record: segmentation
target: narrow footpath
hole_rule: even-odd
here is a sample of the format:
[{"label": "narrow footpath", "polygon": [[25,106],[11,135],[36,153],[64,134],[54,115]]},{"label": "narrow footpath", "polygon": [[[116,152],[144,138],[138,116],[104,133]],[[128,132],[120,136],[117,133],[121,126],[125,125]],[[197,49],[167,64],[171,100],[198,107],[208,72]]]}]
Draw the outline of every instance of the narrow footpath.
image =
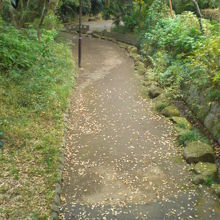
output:
[{"label": "narrow footpath", "polygon": [[79,72],[78,82],[72,98],[68,122],[68,130],[66,136],[66,149],[63,188],[61,215],[63,219],[118,219],[122,220],[145,219],[155,220],[160,219],[220,219],[219,205],[212,194],[204,188],[197,188],[190,182],[190,174],[175,145],[175,138],[172,133],[172,125],[169,120],[157,114],[152,108],[151,100],[143,98],[141,94],[141,81],[134,73],[134,65],[125,50],[121,49],[114,43],[87,37],[83,39],[83,67]]}]

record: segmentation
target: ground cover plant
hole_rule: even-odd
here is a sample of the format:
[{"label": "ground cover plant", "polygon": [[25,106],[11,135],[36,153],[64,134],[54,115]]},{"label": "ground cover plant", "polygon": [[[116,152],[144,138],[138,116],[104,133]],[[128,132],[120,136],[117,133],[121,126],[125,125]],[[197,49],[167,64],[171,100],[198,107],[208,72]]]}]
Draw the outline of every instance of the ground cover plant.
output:
[{"label": "ground cover plant", "polygon": [[[143,58],[148,66],[151,65],[156,79],[163,87],[172,92],[172,87],[176,92],[180,91],[179,95],[183,95],[182,89],[188,87],[193,83],[201,90],[207,90],[207,94],[210,98],[210,101],[219,101],[220,97],[219,91],[220,53],[220,40],[219,38],[220,26],[218,22],[205,19],[198,19],[197,9],[193,3],[194,1],[178,2],[174,1],[162,1],[157,0],[153,1],[137,1],[121,3],[120,9],[122,8],[120,17],[124,24],[122,28],[124,32],[133,32],[138,33],[138,38],[139,48]],[[218,1],[213,1],[209,2],[197,1],[201,10],[207,7],[214,8],[218,6]],[[169,6],[168,2],[173,3],[173,8],[177,11],[170,12]],[[120,26],[114,30],[120,30]],[[125,10],[129,6],[129,10]]]},{"label": "ground cover plant", "polygon": [[24,219],[28,218],[37,219],[47,219],[50,214],[51,204],[54,198],[54,190],[57,177],[58,157],[61,151],[64,132],[64,114],[66,110],[70,93],[74,83],[75,70],[72,52],[68,46],[61,43],[56,43],[54,39],[57,31],[42,31],[42,38],[40,43],[37,38],[36,30],[32,29],[18,30],[13,26],[5,23],[1,20],[0,29],[0,121],[0,131],[3,133],[1,139],[4,143],[4,150],[0,157],[0,218],[5,219]]},{"label": "ground cover plant", "polygon": [[218,78],[220,65],[219,64],[219,50],[220,40],[218,35],[219,31],[219,24],[211,24],[208,20],[203,20],[205,31],[204,35],[200,30],[198,22],[195,15],[190,12],[175,16],[175,19],[169,18],[165,18],[159,21],[151,32],[146,33],[142,42],[141,47],[142,53],[146,56],[150,56],[154,59],[155,63],[154,62],[155,71],[161,83],[168,84],[173,82],[186,83],[193,79],[199,86],[206,86],[211,84],[219,87]]}]

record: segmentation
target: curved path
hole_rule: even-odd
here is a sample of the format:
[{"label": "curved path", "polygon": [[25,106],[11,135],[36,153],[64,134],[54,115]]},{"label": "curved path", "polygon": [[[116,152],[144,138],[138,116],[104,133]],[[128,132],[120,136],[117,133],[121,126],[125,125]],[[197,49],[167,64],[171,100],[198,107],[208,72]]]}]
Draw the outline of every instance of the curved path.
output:
[{"label": "curved path", "polygon": [[84,38],[83,43],[83,68],[79,73],[78,83],[71,104],[66,142],[66,152],[62,200],[63,200],[62,216],[66,219],[119,219],[123,220],[134,219],[190,219],[194,218],[203,219],[218,219],[219,213],[213,208],[217,205],[210,194],[202,189],[198,192],[190,183],[190,177],[185,164],[180,157],[172,136],[172,126],[169,121],[156,113],[151,108],[152,104],[150,100],[141,98],[141,81],[134,73],[134,64],[125,51],[111,42],[88,38]]}]

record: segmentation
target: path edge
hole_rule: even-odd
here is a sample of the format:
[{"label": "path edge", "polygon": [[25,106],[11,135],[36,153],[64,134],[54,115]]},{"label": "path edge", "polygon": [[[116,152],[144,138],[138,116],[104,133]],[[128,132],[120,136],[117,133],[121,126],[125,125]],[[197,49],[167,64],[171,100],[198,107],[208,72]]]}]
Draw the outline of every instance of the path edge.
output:
[{"label": "path edge", "polygon": [[[94,31],[94,32],[88,34],[85,36],[89,36],[102,40],[110,41],[116,44],[121,48],[125,49],[128,53],[129,57],[133,60],[136,68],[135,69],[136,74],[142,77],[143,77],[143,72],[147,71],[147,67],[144,63],[142,59],[140,57],[137,45],[132,44],[116,38],[106,36],[104,32],[98,32]],[[217,168],[217,177],[212,184],[213,185],[207,185],[206,183],[202,182],[196,183],[192,177],[191,182],[195,185],[205,185],[209,188],[211,189],[212,193],[216,195],[219,199],[220,197],[220,169],[218,166],[216,158],[216,152],[215,155],[215,159],[214,164],[216,164]],[[144,84],[143,82],[143,86],[147,88],[148,94],[151,88],[151,87],[157,81],[153,80],[149,85]],[[172,101],[171,106],[175,106],[175,108],[179,109],[179,106],[176,105],[174,101],[173,103]],[[169,119],[169,120],[173,122],[175,127],[175,121],[174,123],[172,119],[172,117],[169,117],[164,115],[164,117]],[[192,176],[194,169],[189,168],[189,172]],[[214,150],[216,146],[212,143],[210,143],[210,145]],[[157,83],[158,88],[162,90],[164,88],[161,88]],[[152,98],[149,93],[148,96],[151,100]],[[184,155],[182,155],[185,162],[187,162],[184,157]],[[158,113],[163,115],[160,111]],[[137,70],[140,68],[140,71]],[[187,103],[186,106],[188,107]],[[207,137],[210,138],[210,136]]]},{"label": "path edge", "polygon": [[73,70],[72,83],[72,87],[67,102],[67,107],[65,112],[63,116],[64,129],[63,132],[64,134],[62,139],[62,143],[60,147],[60,154],[58,158],[57,177],[57,178],[54,191],[54,198],[53,202],[51,206],[50,217],[49,219],[54,220],[59,220],[60,211],[61,205],[61,197],[62,189],[63,173],[64,167],[65,153],[66,139],[66,135],[68,128],[68,121],[70,110],[71,102],[72,98],[75,88],[76,84],[76,80],[78,76],[78,69],[76,65],[75,64],[75,68]]}]

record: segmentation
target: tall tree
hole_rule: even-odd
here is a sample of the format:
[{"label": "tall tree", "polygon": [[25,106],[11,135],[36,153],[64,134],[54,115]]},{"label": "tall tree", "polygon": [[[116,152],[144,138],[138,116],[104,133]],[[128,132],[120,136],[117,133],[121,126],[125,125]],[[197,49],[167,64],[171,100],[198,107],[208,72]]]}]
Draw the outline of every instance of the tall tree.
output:
[{"label": "tall tree", "polygon": [[2,10],[3,4],[3,0],[0,0],[0,12]]},{"label": "tall tree", "polygon": [[52,11],[54,14],[55,12],[55,11],[59,3],[59,0],[50,0],[48,4],[49,4],[48,7],[48,9]]},{"label": "tall tree", "polygon": [[169,0],[169,4],[171,13],[172,18],[173,17],[173,13],[172,0]]},{"label": "tall tree", "polygon": [[220,22],[220,0],[219,1],[219,24]]},{"label": "tall tree", "polygon": [[48,8],[49,1],[48,0],[44,0],[44,4],[42,10],[40,20],[38,27],[37,34],[38,32],[38,39],[40,42],[41,38],[41,31],[40,33],[42,25],[46,14],[46,12]]},{"label": "tall tree", "polygon": [[138,5],[139,9],[138,14],[138,21],[140,25],[141,22],[141,13],[142,7],[144,3],[144,0],[135,0],[135,1]]},{"label": "tall tree", "polygon": [[195,6],[197,12],[198,22],[199,20],[200,27],[202,34],[204,32],[202,22],[202,15],[198,4],[197,0],[192,0],[192,1]]}]

